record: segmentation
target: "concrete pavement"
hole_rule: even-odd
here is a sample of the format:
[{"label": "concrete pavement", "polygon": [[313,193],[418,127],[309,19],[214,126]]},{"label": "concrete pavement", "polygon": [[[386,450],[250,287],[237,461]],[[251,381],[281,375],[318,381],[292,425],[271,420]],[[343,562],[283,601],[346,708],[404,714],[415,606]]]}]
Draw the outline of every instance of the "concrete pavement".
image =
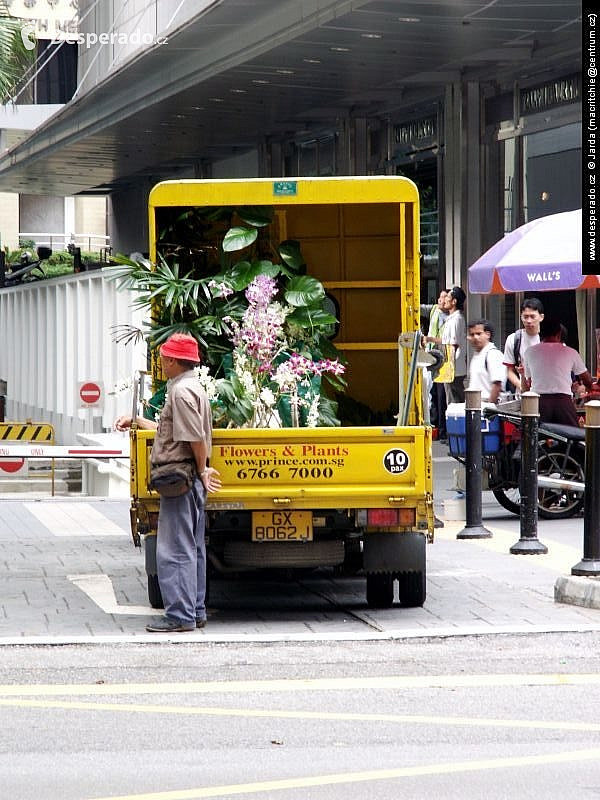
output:
[{"label": "concrete pavement", "polygon": [[[428,593],[424,608],[374,610],[366,608],[364,578],[334,579],[327,573],[317,573],[296,583],[212,581],[208,627],[189,634],[145,634],[145,623],[157,613],[148,606],[143,555],[132,546],[129,530],[128,499],[71,498],[28,495],[0,496],[0,644],[177,640],[210,642],[342,639],[390,639],[497,633],[600,630],[600,608],[554,601],[555,583],[563,578],[575,601],[575,584],[583,580],[588,597],[593,579],[570,579],[570,568],[582,558],[583,518],[559,521],[539,521],[538,537],[549,549],[548,555],[512,556],[508,549],[519,539],[519,520],[505,511],[486,493],[483,506],[484,524],[494,535],[488,540],[456,540],[456,535],[464,526],[464,520],[446,519],[444,528],[436,531],[436,542],[428,548]],[[452,470],[455,464],[443,446],[435,442],[434,463],[437,515],[443,517],[452,495]]]}]

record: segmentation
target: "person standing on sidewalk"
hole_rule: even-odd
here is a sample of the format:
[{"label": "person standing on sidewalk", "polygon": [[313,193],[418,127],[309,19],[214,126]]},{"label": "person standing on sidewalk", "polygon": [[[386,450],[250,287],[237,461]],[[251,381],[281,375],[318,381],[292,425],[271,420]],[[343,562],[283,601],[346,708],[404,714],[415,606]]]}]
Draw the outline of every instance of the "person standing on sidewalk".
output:
[{"label": "person standing on sidewalk", "polygon": [[484,318],[468,324],[467,338],[475,352],[471,359],[469,366],[469,378],[468,385],[469,389],[478,389],[481,393],[481,401],[496,404],[503,386],[506,379],[506,369],[503,363],[503,354],[495,345],[492,340],[494,331],[492,323]]},{"label": "person standing on sidewalk", "polygon": [[[158,423],[138,416],[135,423],[142,429],[156,429],[151,455],[151,463],[158,466],[188,462],[196,466],[191,488],[182,495],[171,497],[161,496],[158,521],[156,554],[158,579],[164,603],[165,615],[145,627],[150,632],[180,632],[193,630],[206,624],[205,596],[206,592],[205,506],[207,492],[217,492],[222,485],[218,471],[208,466],[212,441],[212,418],[210,404],[193,369],[200,363],[198,344],[189,334],[173,334],[159,349],[163,374],[167,377],[167,396]],[[132,416],[120,416],[115,422],[115,428],[122,431],[132,426]]]},{"label": "person standing on sidewalk", "polygon": [[562,324],[557,317],[547,316],[542,320],[540,328],[540,343],[529,348],[524,357],[524,367],[523,390],[531,390],[539,394],[539,408],[540,422],[558,423],[578,427],[579,423],[572,392],[573,375],[590,391],[592,387],[592,379],[590,374],[577,351],[562,342]]},{"label": "person standing on sidewalk", "polygon": [[539,343],[540,324],[544,318],[544,310],[542,302],[537,298],[533,297],[524,299],[520,307],[522,327],[508,336],[505,343],[503,361],[507,369],[507,390],[516,394],[520,394],[521,386],[521,379],[523,375],[523,356],[528,348]]},{"label": "person standing on sidewalk", "polygon": [[[432,305],[421,305],[421,311],[429,314],[429,322],[427,334],[424,338],[427,351],[441,346],[441,332],[448,315],[445,308],[448,289],[442,289],[438,297],[437,303]],[[444,384],[434,382],[429,372],[425,371],[426,380],[428,380],[430,399],[430,410],[431,422],[438,430],[438,439],[444,442],[447,438],[445,413],[446,409],[446,400]]]},{"label": "person standing on sidewalk", "polygon": [[449,314],[442,329],[441,338],[442,345],[449,345],[454,375],[452,381],[444,383],[447,404],[465,402],[465,378],[467,374],[467,350],[466,323],[462,312],[466,298],[466,294],[461,287],[455,286],[447,293],[445,300],[445,310]]}]

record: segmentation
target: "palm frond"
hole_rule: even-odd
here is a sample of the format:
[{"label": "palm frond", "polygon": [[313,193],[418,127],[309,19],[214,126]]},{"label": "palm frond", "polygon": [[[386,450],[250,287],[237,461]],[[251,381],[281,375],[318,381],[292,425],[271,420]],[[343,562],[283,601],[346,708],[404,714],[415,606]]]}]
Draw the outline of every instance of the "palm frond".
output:
[{"label": "palm frond", "polygon": [[135,326],[127,324],[118,324],[110,327],[112,340],[114,343],[127,345],[131,343],[137,344],[145,339],[144,334],[142,330]]}]

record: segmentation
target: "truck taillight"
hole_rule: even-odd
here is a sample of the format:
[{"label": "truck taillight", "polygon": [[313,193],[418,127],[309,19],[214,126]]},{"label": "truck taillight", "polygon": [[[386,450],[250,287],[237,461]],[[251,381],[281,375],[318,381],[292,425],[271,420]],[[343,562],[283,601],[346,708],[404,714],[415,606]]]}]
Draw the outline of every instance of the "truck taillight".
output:
[{"label": "truck taillight", "polygon": [[414,508],[387,508],[383,509],[367,509],[367,525],[375,527],[409,526],[414,524],[416,517]]}]

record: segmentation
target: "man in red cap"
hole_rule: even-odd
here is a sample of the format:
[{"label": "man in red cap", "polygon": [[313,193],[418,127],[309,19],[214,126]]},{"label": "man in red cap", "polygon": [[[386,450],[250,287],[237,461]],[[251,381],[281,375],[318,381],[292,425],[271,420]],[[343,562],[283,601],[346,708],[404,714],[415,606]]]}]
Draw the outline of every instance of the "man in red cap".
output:
[{"label": "man in red cap", "polygon": [[[166,614],[145,627],[150,632],[172,632],[191,631],[206,624],[205,594],[206,590],[205,516],[204,509],[207,492],[215,492],[222,486],[218,471],[206,465],[211,454],[212,432],[212,419],[210,405],[194,371],[200,360],[198,345],[195,339],[187,334],[173,334],[159,349],[163,373],[167,378],[167,396],[158,424],[139,415],[135,421],[140,428],[157,430],[152,449],[151,460],[153,465],[165,465],[191,461],[195,465],[196,473],[191,487],[185,494],[173,497],[161,496],[157,535],[157,564],[158,578]],[[116,430],[125,430],[132,425],[132,416],[120,416],[115,423]]]}]

